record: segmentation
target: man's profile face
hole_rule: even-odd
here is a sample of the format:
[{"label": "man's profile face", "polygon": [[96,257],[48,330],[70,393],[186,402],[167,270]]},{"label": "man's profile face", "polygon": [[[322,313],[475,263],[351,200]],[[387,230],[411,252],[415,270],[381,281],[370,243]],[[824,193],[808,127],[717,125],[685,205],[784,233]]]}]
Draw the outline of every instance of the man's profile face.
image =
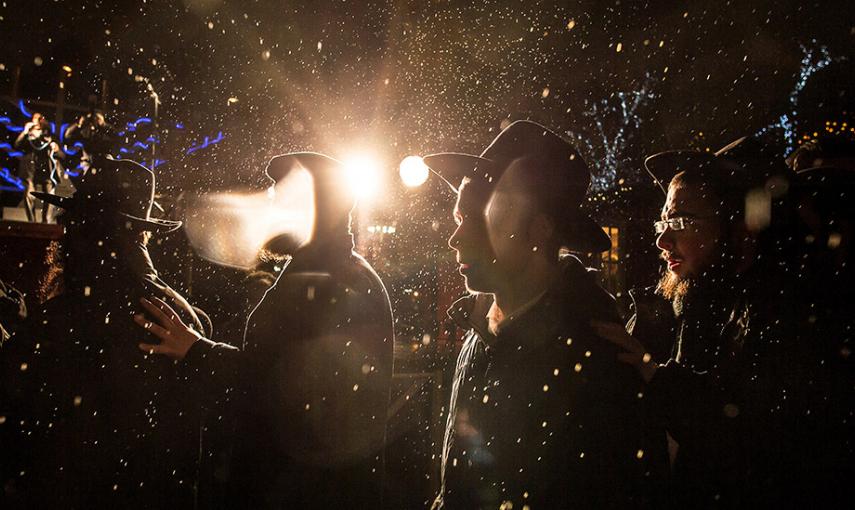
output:
[{"label": "man's profile face", "polygon": [[477,181],[465,182],[460,188],[454,214],[458,226],[448,243],[456,252],[460,272],[465,278],[467,289],[471,292],[494,293],[503,289],[514,276],[520,274],[532,254],[532,248],[529,244],[527,226],[529,217],[517,194],[507,194]]},{"label": "man's profile face", "polygon": [[490,293],[495,291],[497,286],[497,276],[495,272],[496,257],[492,250],[488,234],[484,210],[489,199],[490,192],[486,185],[476,182],[464,181],[460,188],[454,210],[454,217],[457,227],[449,240],[449,246],[455,250],[460,274],[464,276],[467,289],[471,292],[479,292]]},{"label": "man's profile face", "polygon": [[720,222],[712,199],[704,194],[698,187],[682,183],[676,185],[672,183],[669,188],[665,203],[662,210],[661,220],[684,218],[684,230],[675,230],[669,226],[657,237],[656,244],[661,250],[661,257],[666,261],[668,277],[682,279],[700,277],[720,256],[720,243],[721,231]]}]

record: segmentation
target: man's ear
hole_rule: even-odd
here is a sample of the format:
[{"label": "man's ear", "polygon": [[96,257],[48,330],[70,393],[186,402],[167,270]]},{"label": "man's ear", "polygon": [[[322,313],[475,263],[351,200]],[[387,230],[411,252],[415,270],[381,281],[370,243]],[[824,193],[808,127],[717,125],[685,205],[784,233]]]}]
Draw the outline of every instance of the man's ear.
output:
[{"label": "man's ear", "polygon": [[541,249],[549,244],[554,234],[556,226],[554,221],[548,216],[542,213],[538,213],[533,218],[529,226],[529,239],[532,245]]}]

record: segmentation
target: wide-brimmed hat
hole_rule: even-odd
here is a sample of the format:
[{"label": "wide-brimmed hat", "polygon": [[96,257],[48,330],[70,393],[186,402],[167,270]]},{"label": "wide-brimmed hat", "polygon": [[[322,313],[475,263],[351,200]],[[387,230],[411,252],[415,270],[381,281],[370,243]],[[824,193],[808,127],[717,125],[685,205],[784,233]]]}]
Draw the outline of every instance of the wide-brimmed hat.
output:
[{"label": "wide-brimmed hat", "polygon": [[151,230],[165,232],[173,231],[181,227],[181,222],[151,217],[151,210],[154,203],[155,177],[151,170],[131,160],[118,160],[106,159],[97,168],[93,168],[76,183],[76,191],[71,197],[65,197],[49,193],[31,192],[33,196],[68,211],[81,212],[89,216],[109,216],[116,215],[127,220],[130,225],[140,230]]},{"label": "wide-brimmed hat", "polygon": [[314,152],[294,152],[275,156],[269,162],[265,171],[266,175],[275,182],[282,180],[293,170],[297,168],[302,168],[308,171],[314,179],[324,181],[342,181],[344,169],[343,163],[327,155]]},{"label": "wide-brimmed hat", "polygon": [[645,159],[644,166],[660,190],[667,195],[668,187],[673,177],[681,172],[690,172],[703,171],[717,179],[723,186],[741,190],[762,184],[772,175],[790,173],[782,156],[778,154],[776,149],[754,137],[742,137],[713,152],[705,152],[697,150],[670,150],[655,154]]},{"label": "wide-brimmed hat", "polygon": [[580,209],[590,184],[591,174],[585,161],[572,145],[547,128],[532,121],[515,121],[504,129],[479,156],[459,153],[441,153],[424,156],[424,163],[453,190],[458,193],[462,179],[467,178],[495,186],[513,162],[523,162],[526,171],[535,185],[532,189],[538,197],[561,206],[552,208],[564,236],[564,244],[571,250],[593,253],[608,250],[611,245],[610,239],[599,225]]},{"label": "wide-brimmed hat", "polygon": [[315,202],[319,207],[330,208],[334,205],[341,206],[334,208],[349,211],[355,206],[356,198],[349,186],[344,164],[337,160],[324,154],[313,152],[295,152],[272,157],[266,169],[266,175],[275,182],[282,180],[297,168],[305,169],[312,176],[315,194]]}]

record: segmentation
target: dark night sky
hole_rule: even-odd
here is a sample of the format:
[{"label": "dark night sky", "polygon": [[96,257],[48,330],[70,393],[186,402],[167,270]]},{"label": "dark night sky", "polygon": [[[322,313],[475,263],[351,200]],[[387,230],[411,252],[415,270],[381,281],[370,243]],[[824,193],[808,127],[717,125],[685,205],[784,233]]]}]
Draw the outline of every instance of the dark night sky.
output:
[{"label": "dark night sky", "polygon": [[[117,109],[132,116],[150,113],[150,103],[135,76],[147,77],[161,96],[164,118],[184,121],[200,136],[224,130],[228,138],[211,158],[224,172],[208,172],[193,184],[218,186],[255,177],[267,156],[293,149],[316,149],[336,155],[367,145],[393,168],[403,155],[443,150],[478,151],[493,137],[504,119],[532,118],[566,134],[570,131],[592,146],[586,155],[604,167],[603,135],[619,162],[618,176],[633,177],[644,154],[671,147],[715,147],[772,123],[788,110],[787,97],[796,82],[803,53],[800,44],[817,51],[824,46],[838,62],[828,71],[815,75],[804,93],[813,101],[830,100],[832,113],[810,114],[812,120],[842,115],[840,104],[851,102],[849,63],[855,41],[855,15],[850,1],[543,2],[357,1],[310,2],[206,0],[31,1],[4,0],[1,10],[0,91],[8,94],[13,67],[22,66],[21,96],[55,99],[58,70],[65,63],[75,68],[69,84],[70,102],[82,103],[107,78],[111,96],[121,99]],[[643,88],[650,95],[627,117],[619,113],[619,93],[631,94]],[[597,117],[589,114],[607,107],[612,113]],[[625,126],[623,143],[614,141],[621,126]],[[595,119],[605,120],[601,133]]]}]

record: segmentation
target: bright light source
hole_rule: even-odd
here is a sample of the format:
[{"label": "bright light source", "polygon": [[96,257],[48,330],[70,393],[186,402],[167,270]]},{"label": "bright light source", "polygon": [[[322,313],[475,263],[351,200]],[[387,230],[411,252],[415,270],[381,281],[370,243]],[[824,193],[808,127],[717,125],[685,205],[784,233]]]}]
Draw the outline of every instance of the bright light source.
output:
[{"label": "bright light source", "polygon": [[409,187],[417,187],[422,185],[427,179],[429,175],[429,170],[420,156],[408,156],[401,161],[399,169],[400,176],[404,184]]},{"label": "bright light source", "polygon": [[72,68],[71,67],[67,65],[63,65],[62,68],[65,72],[70,73],[72,72]]},{"label": "bright light source", "polygon": [[345,159],[344,162],[348,182],[354,194],[358,200],[366,200],[376,195],[380,187],[380,176],[379,165],[374,157],[363,154],[358,154]]}]

